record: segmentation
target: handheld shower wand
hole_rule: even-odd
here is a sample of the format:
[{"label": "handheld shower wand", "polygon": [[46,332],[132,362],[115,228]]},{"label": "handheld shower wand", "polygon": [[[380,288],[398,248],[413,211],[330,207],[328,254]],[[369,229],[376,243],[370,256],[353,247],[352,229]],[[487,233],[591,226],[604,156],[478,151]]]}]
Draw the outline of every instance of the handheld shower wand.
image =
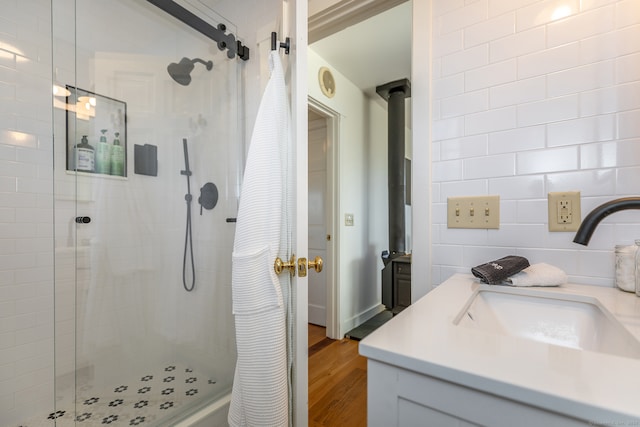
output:
[{"label": "handheld shower wand", "polygon": [[[190,177],[192,174],[189,167],[189,163],[187,139],[183,137],[183,146],[185,161],[185,170],[179,172],[187,177],[187,194],[185,194],[185,200],[187,204],[185,239],[184,253],[183,258],[183,287],[187,292],[191,292],[195,286],[195,266],[193,252],[192,234],[191,213],[191,207],[192,197],[190,189]],[[187,260],[187,252],[189,252],[190,256],[192,276],[191,279],[191,285],[187,284],[186,272]]]}]

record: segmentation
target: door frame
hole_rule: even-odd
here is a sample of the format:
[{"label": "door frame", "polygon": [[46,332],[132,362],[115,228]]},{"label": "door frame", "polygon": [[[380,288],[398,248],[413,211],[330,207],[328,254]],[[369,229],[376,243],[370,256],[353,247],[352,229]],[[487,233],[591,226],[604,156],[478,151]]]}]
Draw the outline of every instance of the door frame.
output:
[{"label": "door frame", "polygon": [[331,240],[327,246],[327,259],[325,260],[327,284],[326,301],[326,336],[332,339],[341,339],[340,332],[341,319],[340,314],[340,284],[339,280],[340,262],[339,254],[340,250],[340,229],[338,221],[339,215],[339,158],[338,153],[340,129],[340,114],[311,96],[308,96],[308,108],[325,118],[327,131],[326,164],[327,180],[326,185],[325,214],[327,233],[331,236]]},{"label": "door frame", "polygon": [[[307,67],[308,29],[307,25],[308,13],[308,2],[304,0],[282,0],[282,22],[280,28],[281,35],[290,37],[289,73],[288,77],[291,101],[291,123],[295,176],[294,190],[295,200],[293,208],[295,212],[293,223],[293,253],[305,257],[308,252],[308,166],[308,143],[307,108],[308,84]],[[292,318],[293,327],[291,371],[290,373],[292,421],[293,426],[303,427],[308,425],[308,278],[295,275],[291,280]]]}]

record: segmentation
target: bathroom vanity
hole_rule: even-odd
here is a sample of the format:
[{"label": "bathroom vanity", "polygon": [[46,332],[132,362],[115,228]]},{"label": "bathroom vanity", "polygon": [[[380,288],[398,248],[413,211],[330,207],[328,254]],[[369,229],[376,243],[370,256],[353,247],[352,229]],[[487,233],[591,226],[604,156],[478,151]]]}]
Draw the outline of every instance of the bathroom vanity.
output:
[{"label": "bathroom vanity", "polygon": [[481,284],[470,274],[456,274],[360,342],[360,353],[368,359],[368,426],[539,426],[640,425],[640,297],[612,288],[570,284],[557,288],[516,288]]}]

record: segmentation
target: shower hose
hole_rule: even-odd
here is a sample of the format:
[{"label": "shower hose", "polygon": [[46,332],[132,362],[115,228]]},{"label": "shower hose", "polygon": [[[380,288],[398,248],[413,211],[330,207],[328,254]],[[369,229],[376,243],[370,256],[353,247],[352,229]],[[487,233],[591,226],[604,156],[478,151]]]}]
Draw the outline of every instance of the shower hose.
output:
[{"label": "shower hose", "polygon": [[[185,196],[185,200],[187,204],[186,219],[185,240],[183,260],[183,268],[182,275],[184,288],[187,292],[191,292],[195,286],[195,266],[193,254],[192,233],[191,210],[191,205],[192,197],[190,189],[190,180],[191,172],[189,168],[187,140],[183,138],[183,144],[185,160],[185,170],[180,173],[187,176],[187,193]],[[187,252],[189,255],[191,266],[191,285],[187,284],[186,270],[187,272]]]}]

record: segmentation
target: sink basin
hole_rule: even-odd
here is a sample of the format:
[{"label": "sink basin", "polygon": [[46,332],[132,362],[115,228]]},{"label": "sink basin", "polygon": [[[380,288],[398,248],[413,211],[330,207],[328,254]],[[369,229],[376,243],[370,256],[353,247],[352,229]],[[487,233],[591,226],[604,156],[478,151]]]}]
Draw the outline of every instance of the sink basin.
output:
[{"label": "sink basin", "polygon": [[608,310],[602,306],[596,298],[577,295],[568,295],[528,289],[501,288],[482,286],[471,297],[454,320],[454,324],[464,327],[477,329],[493,333],[523,338],[566,347],[633,358],[640,358],[640,342],[622,326]]}]

